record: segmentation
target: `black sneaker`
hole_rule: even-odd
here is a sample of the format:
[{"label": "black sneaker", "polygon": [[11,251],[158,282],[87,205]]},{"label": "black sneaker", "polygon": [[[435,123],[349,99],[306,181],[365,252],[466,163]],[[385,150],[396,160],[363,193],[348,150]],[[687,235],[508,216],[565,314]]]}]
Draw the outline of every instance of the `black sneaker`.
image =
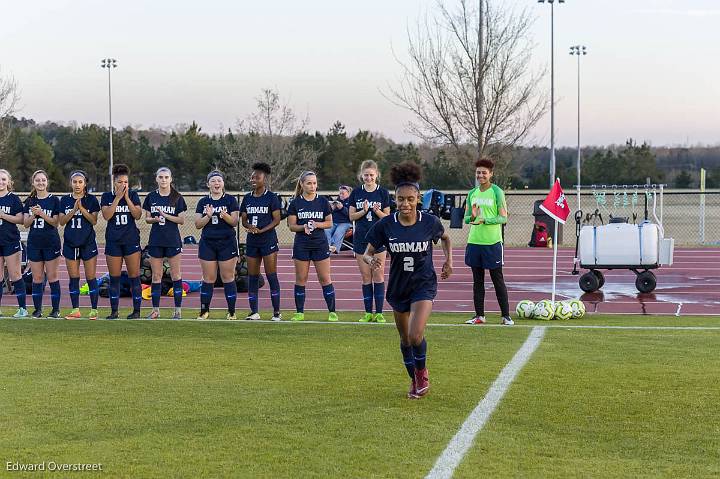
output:
[{"label": "black sneaker", "polygon": [[140,319],[140,311],[133,311],[132,313],[127,316],[127,319]]},{"label": "black sneaker", "polygon": [[109,320],[114,320],[119,318],[119,315],[117,310],[113,311],[111,311],[110,315],[109,315],[104,319]]},{"label": "black sneaker", "polygon": [[56,310],[52,310],[48,316],[47,317],[51,319],[60,319],[61,317],[60,310],[58,309]]},{"label": "black sneaker", "polygon": [[35,310],[34,310],[31,316],[34,318],[41,318],[43,317],[42,312],[42,310],[37,309]]}]

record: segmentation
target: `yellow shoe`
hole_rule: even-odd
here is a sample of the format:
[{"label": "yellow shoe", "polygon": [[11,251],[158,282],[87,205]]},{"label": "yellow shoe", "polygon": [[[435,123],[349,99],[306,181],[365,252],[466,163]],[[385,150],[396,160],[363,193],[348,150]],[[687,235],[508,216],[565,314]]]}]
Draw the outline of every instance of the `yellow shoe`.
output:
[{"label": "yellow shoe", "polygon": [[363,317],[362,316],[359,320],[359,322],[372,322],[373,318],[373,314],[372,313],[368,313],[366,312]]},{"label": "yellow shoe", "polygon": [[373,321],[377,323],[384,323],[386,322],[386,318],[385,320],[383,313],[376,313],[373,318]]},{"label": "yellow shoe", "polygon": [[197,317],[198,320],[207,320],[209,317],[209,310],[201,310],[198,316]]},{"label": "yellow shoe", "polygon": [[328,317],[328,321],[331,322],[337,322],[339,318],[336,312],[330,312]]},{"label": "yellow shoe", "polygon": [[291,321],[303,321],[304,319],[304,313],[298,312],[297,312],[292,316]]},{"label": "yellow shoe", "polygon": [[230,313],[228,312],[226,316],[226,320],[237,320],[237,317],[235,313]]}]

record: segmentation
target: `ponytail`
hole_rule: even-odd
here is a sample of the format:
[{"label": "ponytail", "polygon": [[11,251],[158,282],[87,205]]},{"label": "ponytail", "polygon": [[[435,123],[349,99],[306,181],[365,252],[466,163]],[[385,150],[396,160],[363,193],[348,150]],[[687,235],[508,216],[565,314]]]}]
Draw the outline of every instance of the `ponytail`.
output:
[{"label": "ponytail", "polygon": [[298,179],[295,189],[295,192],[294,197],[296,198],[302,195],[303,187],[302,189],[302,184],[305,179],[309,176],[317,176],[315,172],[310,170],[307,170],[302,173]]}]

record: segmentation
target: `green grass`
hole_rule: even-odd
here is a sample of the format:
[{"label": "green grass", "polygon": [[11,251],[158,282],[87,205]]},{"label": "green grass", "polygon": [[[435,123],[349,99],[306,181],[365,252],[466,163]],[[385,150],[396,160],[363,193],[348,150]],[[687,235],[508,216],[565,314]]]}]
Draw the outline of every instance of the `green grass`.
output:
[{"label": "green grass", "polygon": [[[397,334],[392,325],[305,324],[209,321],[65,321],[0,319],[0,464],[3,477],[6,462],[102,463],[105,477],[422,477],[528,335],[527,327],[429,327],[427,331],[432,392],[419,402],[405,399],[408,381],[400,359]],[[720,360],[716,353],[720,331],[626,330],[567,329],[550,328],[538,350],[522,372],[457,471],[456,477],[689,477],[720,475],[719,391],[711,385],[720,374]],[[554,326],[593,324],[719,326],[716,318],[648,318],[612,316],[565,322],[523,322],[519,325]],[[431,323],[459,323],[464,316],[437,314]],[[307,313],[308,320],[325,320],[327,313]],[[358,313],[341,313],[340,321],[355,321]],[[33,473],[26,477],[60,477],[49,473]]]}]

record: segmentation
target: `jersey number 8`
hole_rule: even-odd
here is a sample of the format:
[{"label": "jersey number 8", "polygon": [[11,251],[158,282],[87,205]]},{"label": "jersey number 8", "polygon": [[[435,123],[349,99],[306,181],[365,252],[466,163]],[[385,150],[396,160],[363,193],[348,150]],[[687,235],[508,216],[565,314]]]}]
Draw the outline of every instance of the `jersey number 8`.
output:
[{"label": "jersey number 8", "polygon": [[405,257],[404,259],[404,263],[403,267],[404,271],[410,272],[414,272],[414,258],[412,257]]}]

